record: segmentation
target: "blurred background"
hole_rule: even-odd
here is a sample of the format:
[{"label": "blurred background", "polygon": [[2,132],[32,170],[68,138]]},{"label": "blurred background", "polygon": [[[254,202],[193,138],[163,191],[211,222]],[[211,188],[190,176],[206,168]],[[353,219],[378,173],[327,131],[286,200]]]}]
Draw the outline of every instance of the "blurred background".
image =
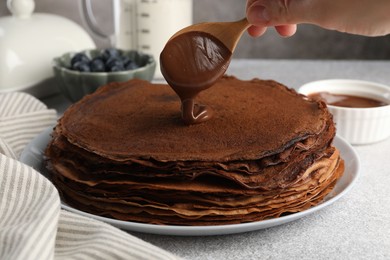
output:
[{"label": "blurred background", "polygon": [[[353,35],[349,35],[337,32],[325,30],[311,25],[300,25],[297,34],[289,38],[282,38],[271,28],[263,37],[256,39],[251,38],[247,35],[244,36],[237,48],[234,58],[272,59],[386,59],[390,59],[390,36],[372,38]],[[237,20],[244,17],[246,0],[221,0],[217,1],[201,0],[193,0],[193,23],[208,21],[230,21]],[[68,1],[48,0],[36,0],[35,12],[42,12],[56,14],[69,18],[84,27],[86,31],[90,33],[86,26],[79,9],[79,0]],[[100,28],[105,33],[110,34],[114,30],[112,1],[102,0],[93,0],[93,10]],[[106,47],[109,45],[108,41],[98,37],[92,37],[98,47]],[[5,16],[10,14],[6,6],[6,1],[0,1],[0,16]]]}]

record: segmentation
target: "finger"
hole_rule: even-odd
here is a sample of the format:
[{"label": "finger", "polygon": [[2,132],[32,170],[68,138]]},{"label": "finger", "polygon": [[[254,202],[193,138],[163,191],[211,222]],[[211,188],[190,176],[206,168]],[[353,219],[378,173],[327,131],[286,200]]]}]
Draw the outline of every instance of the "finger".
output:
[{"label": "finger", "polygon": [[275,26],[276,31],[282,36],[285,37],[289,37],[295,34],[297,29],[297,26],[295,25],[278,25],[280,26]]},{"label": "finger", "polygon": [[249,35],[253,37],[258,37],[262,35],[266,32],[267,28],[265,27],[256,26],[253,26],[249,27],[247,31],[248,31]]},{"label": "finger", "polygon": [[259,26],[267,26],[269,22],[270,18],[267,10],[265,6],[261,5],[259,5],[257,1],[255,2],[253,2],[252,5],[248,6],[246,15],[247,17],[248,22],[251,24]]}]

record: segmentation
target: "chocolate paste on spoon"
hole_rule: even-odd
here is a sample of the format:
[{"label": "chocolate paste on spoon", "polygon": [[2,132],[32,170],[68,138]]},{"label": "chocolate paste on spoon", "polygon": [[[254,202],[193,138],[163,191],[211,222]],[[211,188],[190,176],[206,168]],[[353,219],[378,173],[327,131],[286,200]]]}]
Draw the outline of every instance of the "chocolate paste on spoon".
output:
[{"label": "chocolate paste on spoon", "polygon": [[213,114],[212,110],[207,106],[195,103],[195,97],[202,91],[212,86],[225,72],[231,60],[232,52],[219,40],[210,34],[202,32],[188,32],[177,36],[168,41],[160,56],[160,60],[161,72],[168,83],[181,99],[182,105],[182,118],[186,124],[194,124],[203,122],[211,118]]}]

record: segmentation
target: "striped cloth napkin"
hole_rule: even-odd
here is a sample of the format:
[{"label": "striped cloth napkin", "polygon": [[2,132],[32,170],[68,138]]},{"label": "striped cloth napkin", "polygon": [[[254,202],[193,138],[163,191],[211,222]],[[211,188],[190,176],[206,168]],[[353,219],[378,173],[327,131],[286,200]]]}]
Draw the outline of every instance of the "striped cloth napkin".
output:
[{"label": "striped cloth napkin", "polygon": [[30,167],[16,160],[30,140],[43,130],[56,123],[56,110],[49,109],[42,103],[31,95],[23,93],[0,94],[0,259],[24,260],[29,259],[127,259],[178,259],[177,257],[161,249],[107,224],[72,213],[61,209],[59,195],[55,187],[47,179]]}]

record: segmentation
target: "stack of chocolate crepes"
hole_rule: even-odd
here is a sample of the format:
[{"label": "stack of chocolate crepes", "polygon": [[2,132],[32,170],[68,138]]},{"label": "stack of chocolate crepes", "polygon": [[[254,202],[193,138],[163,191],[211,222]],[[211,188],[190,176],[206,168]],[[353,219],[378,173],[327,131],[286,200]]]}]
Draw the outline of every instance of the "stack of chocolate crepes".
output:
[{"label": "stack of chocolate crepes", "polygon": [[169,86],[137,80],[107,85],[70,107],[59,121],[53,132],[53,138],[46,150],[47,164],[52,180],[60,192],[65,203],[83,211],[120,220],[173,225],[216,225],[257,221],[305,210],[321,202],[332,189],[344,170],[343,162],[337,149],[331,145],[336,131],[331,115],[323,102],[311,100],[276,82],[256,79],[245,81],[225,76],[210,89],[201,93],[197,101],[211,106],[215,112],[214,118],[202,124],[187,126],[180,121],[180,101]]}]

